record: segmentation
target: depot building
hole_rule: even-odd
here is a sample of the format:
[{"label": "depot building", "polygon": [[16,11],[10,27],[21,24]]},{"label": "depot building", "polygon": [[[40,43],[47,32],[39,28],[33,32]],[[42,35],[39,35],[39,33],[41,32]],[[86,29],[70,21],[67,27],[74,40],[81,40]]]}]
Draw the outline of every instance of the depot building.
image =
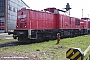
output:
[{"label": "depot building", "polygon": [[3,32],[13,31],[16,27],[17,11],[20,10],[22,8],[28,8],[29,7],[24,1],[20,0],[0,0],[0,33]]}]

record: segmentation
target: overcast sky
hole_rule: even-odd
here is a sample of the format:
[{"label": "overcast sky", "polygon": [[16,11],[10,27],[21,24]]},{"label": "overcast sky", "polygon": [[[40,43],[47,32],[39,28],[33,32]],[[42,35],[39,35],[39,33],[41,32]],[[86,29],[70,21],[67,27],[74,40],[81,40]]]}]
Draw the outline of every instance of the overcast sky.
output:
[{"label": "overcast sky", "polygon": [[83,17],[87,17],[90,16],[90,12],[89,14],[90,10],[90,6],[89,8],[90,4],[90,0],[22,0],[29,6],[30,6],[31,9],[38,10],[42,10],[49,7],[57,7],[55,8],[61,9],[65,8],[66,3],[69,3],[71,8],[72,8],[70,12],[72,13],[70,14],[71,16],[81,18],[82,16],[82,8],[83,10]]}]

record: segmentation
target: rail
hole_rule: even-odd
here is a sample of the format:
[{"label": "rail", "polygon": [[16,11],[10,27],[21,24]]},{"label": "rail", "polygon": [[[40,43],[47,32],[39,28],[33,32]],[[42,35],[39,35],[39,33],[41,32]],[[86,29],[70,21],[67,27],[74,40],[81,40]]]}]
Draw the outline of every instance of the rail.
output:
[{"label": "rail", "polygon": [[84,52],[84,57],[90,49],[90,44],[88,47]]}]

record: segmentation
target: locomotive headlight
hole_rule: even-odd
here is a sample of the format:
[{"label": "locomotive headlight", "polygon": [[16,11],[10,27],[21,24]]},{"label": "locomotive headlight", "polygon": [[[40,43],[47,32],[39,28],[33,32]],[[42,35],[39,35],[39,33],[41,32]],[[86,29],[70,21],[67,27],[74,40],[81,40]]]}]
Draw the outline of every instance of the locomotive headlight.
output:
[{"label": "locomotive headlight", "polygon": [[17,25],[16,27],[18,27]]},{"label": "locomotive headlight", "polygon": [[25,27],[26,29],[26,26]]}]

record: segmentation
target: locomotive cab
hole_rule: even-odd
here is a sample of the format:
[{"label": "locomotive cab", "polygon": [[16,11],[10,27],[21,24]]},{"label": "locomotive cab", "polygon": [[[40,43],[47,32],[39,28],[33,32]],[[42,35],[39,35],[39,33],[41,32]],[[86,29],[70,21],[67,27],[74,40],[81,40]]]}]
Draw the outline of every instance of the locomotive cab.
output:
[{"label": "locomotive cab", "polygon": [[25,9],[21,9],[23,10],[18,11],[17,24],[16,29],[24,29],[24,30],[28,29],[28,21],[29,23],[28,18],[29,11]]},{"label": "locomotive cab", "polygon": [[29,23],[28,17],[29,19],[28,14],[29,16],[29,11],[24,8],[20,10],[19,9],[17,16],[17,20],[16,29],[14,30],[13,37],[15,39],[17,39],[17,36],[19,41],[19,39],[24,37],[25,38],[26,37],[27,39],[28,35],[28,29],[30,28]]}]

